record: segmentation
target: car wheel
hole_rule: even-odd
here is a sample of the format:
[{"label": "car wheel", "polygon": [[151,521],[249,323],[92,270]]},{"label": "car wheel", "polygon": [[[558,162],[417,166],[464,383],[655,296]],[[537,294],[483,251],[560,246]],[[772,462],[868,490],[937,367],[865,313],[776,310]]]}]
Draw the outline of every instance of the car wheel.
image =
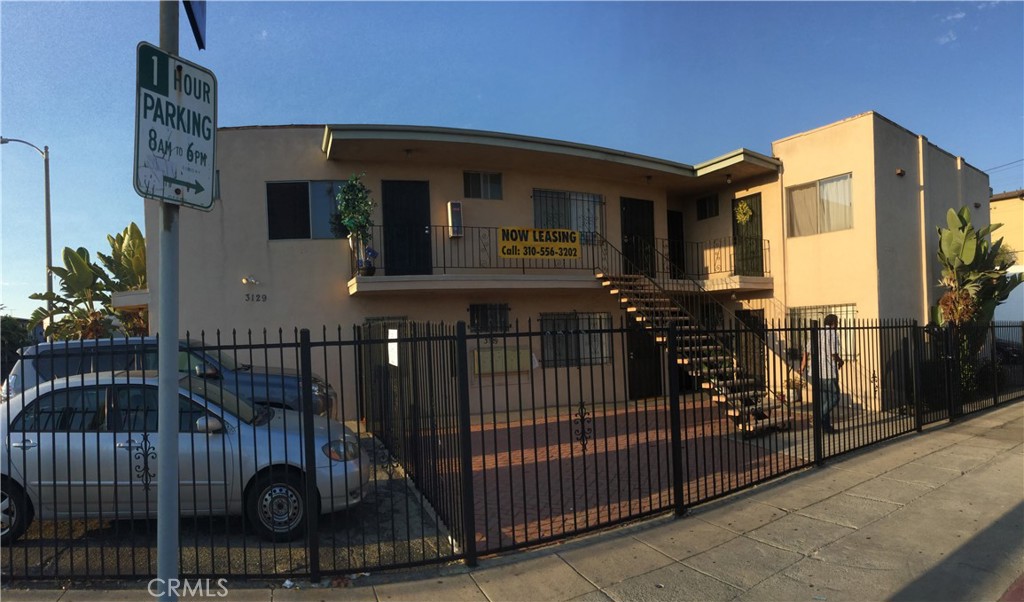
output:
[{"label": "car wheel", "polygon": [[255,531],[263,538],[270,541],[279,542],[293,541],[304,535],[307,516],[303,480],[296,472],[281,470],[277,472],[272,470],[257,477],[250,488],[247,498],[247,516]]},{"label": "car wheel", "polygon": [[30,506],[26,495],[23,489],[8,478],[2,478],[0,482],[0,544],[8,545],[14,542],[24,533],[32,519]]}]

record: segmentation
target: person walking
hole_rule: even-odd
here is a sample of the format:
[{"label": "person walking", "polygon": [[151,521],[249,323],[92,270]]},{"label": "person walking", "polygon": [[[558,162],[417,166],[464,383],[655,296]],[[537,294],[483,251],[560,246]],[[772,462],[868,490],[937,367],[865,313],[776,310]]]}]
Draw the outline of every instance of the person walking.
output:
[{"label": "person walking", "polygon": [[[837,433],[831,421],[831,412],[838,405],[840,398],[840,391],[838,378],[839,372],[844,363],[841,356],[842,347],[838,331],[838,317],[834,314],[828,314],[824,320],[824,327],[818,331],[818,346],[820,357],[825,358],[818,367],[820,380],[821,418],[822,430],[826,433]],[[810,361],[818,362],[817,358],[811,358],[811,341],[809,341],[802,358],[800,372],[808,374],[809,381],[813,382],[812,374],[805,372]]]}]

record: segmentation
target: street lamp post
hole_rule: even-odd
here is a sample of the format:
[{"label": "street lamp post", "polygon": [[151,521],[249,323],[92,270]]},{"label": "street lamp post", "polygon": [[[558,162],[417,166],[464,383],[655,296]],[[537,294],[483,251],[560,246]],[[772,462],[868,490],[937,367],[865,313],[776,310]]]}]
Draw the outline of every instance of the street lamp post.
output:
[{"label": "street lamp post", "polygon": [[[50,192],[49,163],[49,155],[48,146],[45,146],[41,149],[33,144],[24,140],[10,138],[0,137],[0,144],[6,144],[10,142],[15,142],[24,144],[34,149],[42,156],[44,163],[44,199],[45,221],[46,256],[46,280],[48,296],[52,296],[53,289],[52,282],[52,274],[51,270],[52,262],[51,223]],[[53,302],[49,298],[47,301],[47,308],[52,320]]]}]

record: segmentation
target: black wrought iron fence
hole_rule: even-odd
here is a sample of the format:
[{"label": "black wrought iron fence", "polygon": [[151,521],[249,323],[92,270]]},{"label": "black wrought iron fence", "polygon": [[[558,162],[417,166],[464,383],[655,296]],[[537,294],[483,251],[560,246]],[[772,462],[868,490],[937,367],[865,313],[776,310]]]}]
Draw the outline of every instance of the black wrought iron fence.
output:
[{"label": "black wrought iron fence", "polygon": [[[696,374],[681,351],[682,332],[609,319],[568,319],[522,323],[503,333],[467,333],[464,326],[382,323],[343,329],[185,337],[179,347],[179,441],[180,565],[183,576],[226,577],[334,575],[455,560],[548,542],[661,512],[675,512],[945,419],[1024,397],[1024,324],[995,324],[964,342],[963,333],[922,327],[907,321],[842,323],[839,330],[858,350],[837,373],[838,404],[829,417],[836,433],[822,427],[825,386],[819,367],[806,372],[771,348],[743,349],[745,363],[760,363],[760,399],[730,397]],[[0,566],[7,579],[148,578],[156,569],[156,389],[155,339],[113,339],[93,342],[63,342],[26,349],[0,404],[3,539]],[[813,324],[764,324],[765,339],[808,342],[801,349],[820,354],[821,329]],[[743,332],[720,329],[716,336],[736,340]]]}]

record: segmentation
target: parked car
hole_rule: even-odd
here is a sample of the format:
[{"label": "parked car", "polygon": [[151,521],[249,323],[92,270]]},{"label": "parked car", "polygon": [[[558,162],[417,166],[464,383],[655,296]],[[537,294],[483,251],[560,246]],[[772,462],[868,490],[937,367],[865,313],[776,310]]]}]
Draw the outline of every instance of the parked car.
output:
[{"label": "parked car", "polygon": [[1014,365],[1024,364],[1024,344],[1006,340],[996,339],[995,349],[998,359],[1001,364]]},{"label": "parked car", "polygon": [[[157,370],[157,339],[153,337],[125,337],[40,343],[22,349],[18,360],[1,390],[5,399],[30,387],[57,378],[90,373],[109,373],[125,370]],[[178,373],[191,373],[202,378],[220,383],[228,391],[259,404],[296,410],[300,409],[301,380],[298,371],[281,368],[270,368],[237,362],[231,352],[205,346],[198,341],[179,340]],[[338,395],[321,377],[313,375],[314,413],[328,415],[334,407]]]},{"label": "parked car", "polygon": [[[8,545],[22,535],[33,519],[132,519],[154,517],[157,503],[158,379],[157,372],[123,372],[81,375],[49,381],[15,396],[0,407],[0,439],[5,458],[0,463],[0,543]],[[306,497],[301,429],[302,415],[293,411],[254,405],[209,382],[186,374],[179,382],[179,509],[181,516],[214,515],[244,515],[257,534],[271,541],[288,541],[302,536],[306,522]],[[368,475],[357,436],[342,424],[314,415],[315,474],[318,497],[311,506],[325,513],[348,508],[362,500]]]}]

